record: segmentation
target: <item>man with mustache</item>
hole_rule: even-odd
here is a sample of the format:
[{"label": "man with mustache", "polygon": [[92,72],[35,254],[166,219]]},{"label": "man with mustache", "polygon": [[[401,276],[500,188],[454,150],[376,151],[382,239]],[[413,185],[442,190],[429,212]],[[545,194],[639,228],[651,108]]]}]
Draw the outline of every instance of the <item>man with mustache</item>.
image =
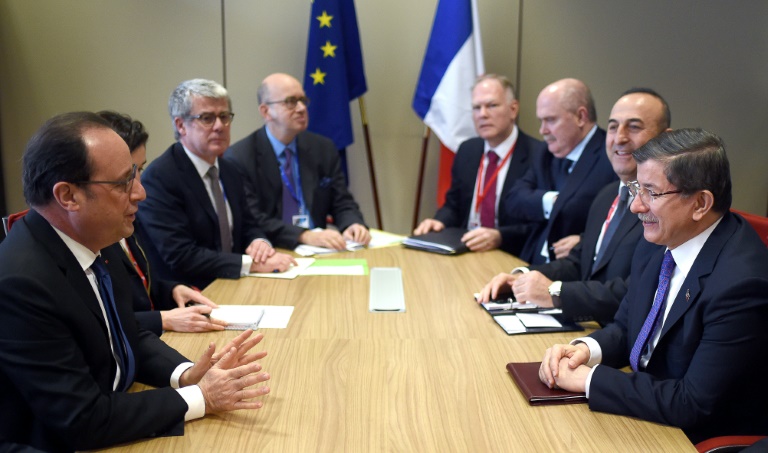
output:
[{"label": "man with mustache", "polygon": [[[662,133],[634,152],[638,179],[629,184],[634,197],[630,210],[641,219],[647,244],[641,243],[636,251],[628,291],[612,323],[590,335],[547,349],[538,376],[548,386],[586,392],[591,409],[681,427],[692,442],[723,435],[764,435],[768,430],[768,392],[750,390],[750,384],[768,372],[768,362],[759,357],[768,342],[768,250],[750,225],[743,218],[729,211],[732,197],[729,164],[721,138],[700,129],[684,129]],[[648,256],[642,248],[657,247]],[[632,372],[619,370],[630,365]]]},{"label": "man with mustache", "polygon": [[472,91],[472,108],[474,125],[479,136],[465,141],[459,147],[452,168],[451,186],[446,195],[445,202],[433,218],[424,219],[414,231],[415,235],[442,230],[446,227],[469,228],[462,240],[471,251],[485,251],[499,248],[513,254],[519,253],[532,226],[527,223],[513,221],[499,202],[512,188],[515,182],[524,175],[532,160],[543,151],[541,142],[522,132],[516,124],[519,108],[511,82],[504,76],[489,74],[478,77]]},{"label": "man with mustache", "polygon": [[540,157],[534,160],[524,177],[517,182],[503,202],[508,215],[518,222],[535,222],[536,224],[518,257],[532,264],[542,264],[566,255],[575,244],[573,238],[563,240],[568,236],[581,234],[584,230],[588,210],[597,193],[608,183],[617,179],[605,152],[605,132],[596,125],[597,115],[590,89],[581,81],[569,78],[557,81],[544,88],[537,98],[536,113],[541,125],[539,132],[543,137],[549,151],[541,153]]},{"label": "man with mustache", "polygon": [[626,184],[637,179],[637,167],[631,153],[669,127],[671,116],[667,103],[659,94],[649,88],[634,88],[624,92],[613,107],[609,118],[606,139],[606,153],[615,173],[621,181],[610,183],[599,192],[590,208],[581,242],[575,246],[567,257],[545,264],[516,268],[510,273],[499,274],[482,289],[478,302],[486,302],[496,298],[502,293],[512,291],[517,300],[531,302],[543,307],[561,308],[565,317],[578,321],[595,320],[604,325],[611,321],[626,291],[633,253],[642,235],[642,227],[637,217],[628,213],[631,200]]}]

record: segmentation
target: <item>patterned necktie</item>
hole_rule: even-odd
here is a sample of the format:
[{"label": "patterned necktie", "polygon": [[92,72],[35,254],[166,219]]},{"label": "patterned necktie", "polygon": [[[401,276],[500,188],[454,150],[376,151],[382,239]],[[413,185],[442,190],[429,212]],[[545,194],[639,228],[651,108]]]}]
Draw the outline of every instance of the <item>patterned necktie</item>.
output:
[{"label": "patterned necktie", "polygon": [[481,226],[488,228],[495,228],[496,187],[496,181],[489,185],[488,182],[493,176],[497,169],[499,157],[493,150],[488,152],[488,163],[481,186],[484,189],[480,212]]},{"label": "patterned necktie", "polygon": [[593,273],[601,261],[609,244],[619,225],[623,216],[627,210],[629,195],[628,187],[622,185],[615,210],[612,217],[605,222],[604,226],[605,230],[600,247],[593,263],[593,269]]},{"label": "patterned necktie", "polygon": [[102,300],[107,317],[114,350],[120,371],[120,377],[117,387],[117,391],[125,391],[130,387],[133,382],[136,369],[135,361],[133,353],[124,331],[118,315],[115,303],[111,278],[102,257],[98,256],[92,265],[91,268],[97,278],[99,293]]},{"label": "patterned necktie", "polygon": [[217,214],[221,245],[221,251],[229,254],[232,250],[232,238],[230,230],[225,200],[223,194],[219,180],[219,172],[217,166],[211,166],[206,174],[210,181],[215,204],[215,209]]},{"label": "patterned necktie", "polygon": [[282,199],[283,201],[282,207],[283,219],[284,223],[293,224],[293,216],[299,214],[299,204],[294,195],[297,195],[299,188],[296,186],[293,173],[293,168],[294,164],[293,153],[287,146],[284,151],[285,161],[282,170],[285,177],[284,182],[283,193]]},{"label": "patterned necktie", "polygon": [[643,352],[645,351],[649,341],[653,337],[656,330],[661,323],[662,316],[660,316],[661,308],[664,304],[671,276],[675,267],[675,263],[670,251],[666,250],[659,275],[659,281],[656,294],[652,306],[636,340],[631,351],[630,358],[630,365],[634,371],[638,371],[640,358]]}]

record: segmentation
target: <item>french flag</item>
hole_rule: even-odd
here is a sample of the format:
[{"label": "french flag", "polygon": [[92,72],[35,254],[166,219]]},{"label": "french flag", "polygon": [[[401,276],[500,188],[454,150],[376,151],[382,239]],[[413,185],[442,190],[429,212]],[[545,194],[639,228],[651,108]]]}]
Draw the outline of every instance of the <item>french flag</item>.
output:
[{"label": "french flag", "polygon": [[471,88],[477,76],[485,73],[476,0],[439,0],[434,21],[412,105],[414,110],[439,139],[441,143],[441,153],[438,183],[438,206],[443,205],[445,193],[450,186],[452,164],[455,153],[462,142],[477,135],[472,120],[471,97]]}]

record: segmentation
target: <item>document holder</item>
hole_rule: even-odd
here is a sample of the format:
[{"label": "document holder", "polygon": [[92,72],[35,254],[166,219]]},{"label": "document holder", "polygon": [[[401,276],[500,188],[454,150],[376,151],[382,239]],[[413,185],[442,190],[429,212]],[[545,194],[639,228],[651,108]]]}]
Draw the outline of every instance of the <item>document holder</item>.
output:
[{"label": "document holder", "polygon": [[541,382],[538,375],[541,362],[514,362],[507,364],[506,368],[515,381],[518,387],[528,401],[530,405],[545,405],[562,404],[583,403],[588,402],[585,393],[573,392],[560,389],[551,389]]},{"label": "document holder", "polygon": [[467,230],[459,228],[446,228],[440,231],[434,231],[421,235],[408,237],[403,241],[403,245],[407,248],[448,255],[456,255],[467,252],[469,250],[465,244],[460,241]]},{"label": "document holder", "polygon": [[405,312],[405,306],[404,293],[402,279],[402,273],[400,268],[389,268],[379,267],[370,269],[370,284],[369,307],[369,312]]}]

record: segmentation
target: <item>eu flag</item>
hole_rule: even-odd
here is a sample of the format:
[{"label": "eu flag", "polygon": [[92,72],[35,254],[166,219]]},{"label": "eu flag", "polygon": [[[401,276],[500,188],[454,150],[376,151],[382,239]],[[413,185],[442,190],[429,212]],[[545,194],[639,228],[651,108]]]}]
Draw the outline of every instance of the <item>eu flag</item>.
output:
[{"label": "eu flag", "polygon": [[314,0],[312,4],[304,81],[304,89],[311,102],[308,108],[309,118],[309,130],[330,138],[340,151],[354,142],[349,104],[354,99],[364,94],[367,90],[358,28],[357,24],[354,0]]}]

